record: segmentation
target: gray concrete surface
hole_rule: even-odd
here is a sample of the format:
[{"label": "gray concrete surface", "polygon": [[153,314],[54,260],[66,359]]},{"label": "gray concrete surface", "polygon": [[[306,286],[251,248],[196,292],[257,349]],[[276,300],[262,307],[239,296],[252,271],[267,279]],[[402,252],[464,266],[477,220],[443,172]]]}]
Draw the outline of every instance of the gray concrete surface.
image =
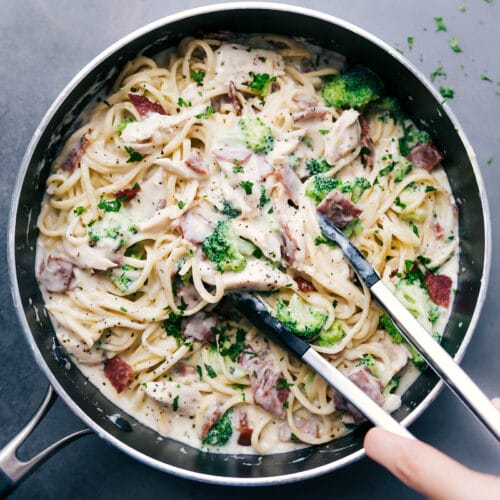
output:
[{"label": "gray concrete surface", "polygon": [[[440,0],[312,0],[305,2],[291,1],[344,18],[368,30],[401,50],[427,76],[441,64],[449,76],[442,83],[455,88],[456,96],[450,103],[475,148],[486,184],[492,213],[493,241],[493,264],[488,298],[474,338],[462,365],[490,396],[500,396],[500,342],[497,313],[500,290],[500,263],[496,256],[499,248],[500,204],[500,58],[500,0]],[[2,176],[0,184],[0,224],[1,238],[5,243],[11,193],[22,156],[33,132],[51,102],[80,68],[107,46],[132,30],[158,18],[188,8],[211,3],[197,0],[174,1],[146,0],[126,1],[0,0],[0,165]],[[92,435],[84,438],[58,453],[21,485],[11,498],[66,498],[83,499],[106,498],[217,498],[221,500],[237,497],[241,499],[300,498],[418,498],[415,494],[367,459],[332,474],[298,484],[258,489],[227,488],[200,484],[162,474],[136,462]],[[42,399],[47,383],[34,361],[23,338],[12,305],[7,276],[6,243],[0,249],[0,448],[18,431]],[[500,448],[451,394],[445,390],[411,429],[419,437],[468,465],[484,471],[500,473]],[[40,449],[65,433],[80,427],[79,420],[59,401],[25,447],[28,454]],[[448,33],[436,32],[433,16],[442,16],[448,27]],[[448,38],[458,37],[463,52],[457,55],[448,47]],[[407,39],[414,36],[413,50],[408,49]],[[494,81],[481,80],[482,73]],[[466,12],[458,11],[463,4]]]}]

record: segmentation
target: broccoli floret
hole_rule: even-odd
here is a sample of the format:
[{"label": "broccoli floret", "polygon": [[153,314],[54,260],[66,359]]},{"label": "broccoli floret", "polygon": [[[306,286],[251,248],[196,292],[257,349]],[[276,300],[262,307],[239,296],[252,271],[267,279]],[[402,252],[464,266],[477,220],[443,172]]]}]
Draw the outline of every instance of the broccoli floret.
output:
[{"label": "broccoli floret", "polygon": [[315,159],[316,158],[311,158],[306,161],[306,167],[310,174],[313,175],[324,173],[333,167],[323,158]]},{"label": "broccoli floret", "polygon": [[294,294],[287,306],[281,298],[278,299],[277,318],[286,328],[295,334],[308,340],[312,340],[322,329],[326,322],[328,316],[322,311],[316,309],[302,299],[298,295]]},{"label": "broccoli floret", "polygon": [[239,120],[238,124],[243,132],[246,146],[251,149],[256,153],[268,153],[274,148],[274,138],[270,127],[264,123],[260,117],[247,117]]},{"label": "broccoli floret", "polygon": [[360,199],[365,190],[369,189],[371,187],[371,183],[365,178],[361,177],[357,177],[350,181],[343,181],[340,191],[344,193],[351,193],[351,200],[355,203]]},{"label": "broccoli floret", "polygon": [[402,110],[398,101],[393,97],[384,97],[371,103],[370,102],[369,110],[379,114],[379,119],[385,123],[390,116],[395,122],[404,122],[406,117]]},{"label": "broccoli floret", "polygon": [[325,347],[330,347],[343,339],[346,335],[346,333],[341,322],[336,319],[331,326],[327,331],[321,331],[318,339],[316,343],[318,346]]},{"label": "broccoli floret", "polygon": [[389,382],[383,390],[382,395],[386,396],[395,392],[399,385],[400,379],[400,377],[396,376],[389,381]]},{"label": "broccoli floret", "polygon": [[217,446],[222,446],[226,444],[232,435],[232,431],[233,433],[231,418],[233,411],[232,409],[228,409],[224,414],[210,429],[207,435],[201,442],[206,445]]},{"label": "broccoli floret", "polygon": [[390,317],[384,313],[379,319],[379,328],[384,330],[390,335],[391,339],[394,344],[400,344],[403,340],[403,336],[394,324]]},{"label": "broccoli floret", "polygon": [[376,74],[367,68],[362,66],[355,66],[348,69],[342,73],[331,78],[323,87],[322,92],[322,96],[327,106],[336,108],[345,107],[360,108],[377,99],[381,96],[383,88],[382,82]]},{"label": "broccoli floret", "polygon": [[405,158],[401,158],[397,164],[395,166],[393,172],[395,182],[401,182],[412,169],[412,163]]},{"label": "broccoli floret", "polygon": [[306,194],[309,198],[313,199],[316,205],[320,203],[332,190],[340,186],[342,183],[341,179],[323,176],[321,175],[316,175],[308,186],[306,190]]},{"label": "broccoli floret", "polygon": [[348,223],[342,230],[342,231],[346,237],[351,238],[351,237],[360,235],[363,231],[363,227],[359,219],[360,218],[355,218],[355,219]]},{"label": "broccoli floret", "polygon": [[419,321],[426,329],[430,333],[432,329],[432,323],[436,321],[439,316],[439,312],[436,305],[432,302],[425,287],[420,279],[405,278],[398,282],[395,287],[395,293],[398,298],[405,306]]},{"label": "broccoli floret", "polygon": [[249,75],[254,79],[249,84],[249,88],[257,94],[262,98],[268,95],[272,88],[272,83],[276,81],[276,77],[272,77],[266,73],[258,73],[250,72]]},{"label": "broccoli floret", "polygon": [[379,376],[379,371],[376,363],[374,357],[370,354],[365,354],[362,359],[361,359],[357,365],[358,366],[367,366],[373,376],[378,378]]},{"label": "broccoli floret", "polygon": [[421,355],[411,344],[407,343],[406,342],[406,346],[411,355],[411,359],[415,367],[422,371],[426,369],[427,365],[424,359]]},{"label": "broccoli floret", "polygon": [[220,272],[231,271],[241,272],[246,265],[246,257],[252,255],[255,250],[255,246],[251,243],[239,237],[234,231],[231,225],[228,221],[219,221],[213,233],[205,238],[202,244],[203,251],[210,260],[216,263],[217,268]]}]

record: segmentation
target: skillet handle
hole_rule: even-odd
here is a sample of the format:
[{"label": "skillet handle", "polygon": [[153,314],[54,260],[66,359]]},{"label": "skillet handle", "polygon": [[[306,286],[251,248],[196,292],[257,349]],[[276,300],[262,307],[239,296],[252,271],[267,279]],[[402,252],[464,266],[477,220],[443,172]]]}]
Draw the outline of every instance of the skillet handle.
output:
[{"label": "skillet handle", "polygon": [[91,433],[91,429],[83,429],[67,436],[54,443],[27,461],[20,460],[17,456],[18,449],[27,438],[50,409],[58,396],[50,386],[41,405],[33,417],[28,423],[4,448],[0,450],[0,498],[4,498],[14,490],[18,484],[46,460],[63,447],[80,437]]}]

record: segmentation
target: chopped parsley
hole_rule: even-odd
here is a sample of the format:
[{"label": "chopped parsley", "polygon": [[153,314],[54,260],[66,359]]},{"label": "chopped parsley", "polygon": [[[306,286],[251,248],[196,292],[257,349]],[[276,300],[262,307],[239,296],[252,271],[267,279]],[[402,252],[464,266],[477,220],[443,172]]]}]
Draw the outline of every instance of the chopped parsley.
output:
[{"label": "chopped parsley", "polygon": [[197,84],[201,84],[203,81],[205,75],[205,71],[201,70],[197,71],[192,69],[190,71],[190,75],[191,79],[195,81]]},{"label": "chopped parsley", "polygon": [[280,390],[281,389],[285,389],[290,387],[293,386],[293,383],[288,383],[286,379],[281,377],[277,379],[276,389]]},{"label": "chopped parsley", "polygon": [[438,77],[442,78],[446,78],[447,77],[447,73],[443,71],[443,66],[441,65],[433,72],[431,73],[430,77],[432,82],[434,82]]},{"label": "chopped parsley", "polygon": [[439,89],[440,94],[445,98],[453,98],[455,94],[455,93],[454,89],[450,87],[440,86]]},{"label": "chopped parsley", "polygon": [[210,106],[207,106],[204,112],[196,115],[196,117],[197,119],[208,118],[214,113],[213,107],[209,105]]},{"label": "chopped parsley", "polygon": [[73,209],[73,213],[78,216],[82,214],[86,211],[85,207],[81,206],[78,206]]},{"label": "chopped parsley", "polygon": [[409,50],[412,50],[414,45],[414,38],[413,36],[409,36],[408,38],[407,36],[407,41]]},{"label": "chopped parsley", "polygon": [[270,77],[270,75],[266,73],[258,73],[250,72],[249,74],[253,79],[249,84],[250,89],[261,97],[264,97],[268,95],[271,89],[272,82],[276,81],[276,77]]},{"label": "chopped parsley", "polygon": [[205,369],[209,377],[212,378],[212,379],[217,377],[217,373],[215,371],[210,365],[206,364],[205,365]]},{"label": "chopped parsley", "polygon": [[322,235],[315,237],[314,243],[317,247],[318,246],[322,244],[325,244],[334,248],[336,247],[336,243],[327,238]]},{"label": "chopped parsley", "polygon": [[182,97],[179,97],[177,103],[179,106],[184,107],[189,107],[193,104],[189,101],[185,101]]},{"label": "chopped parsley", "polygon": [[493,82],[493,80],[486,75],[484,74],[483,74],[480,76],[481,80],[489,82]]},{"label": "chopped parsley", "polygon": [[487,161],[487,165],[491,166],[493,162],[494,158],[492,155],[491,157],[489,157]]},{"label": "chopped parsley", "polygon": [[106,212],[118,212],[120,209],[123,201],[126,201],[122,198],[115,199],[109,200],[105,200],[102,195],[101,197],[98,204],[98,208],[103,210]]},{"label": "chopped parsley", "polygon": [[126,162],[129,163],[138,162],[142,160],[143,156],[138,152],[133,149],[133,148],[129,146],[125,146],[125,148],[126,152],[130,155]]},{"label": "chopped parsley", "polygon": [[443,18],[441,17],[434,17],[434,20],[436,24],[437,30],[438,31],[447,31],[447,27],[445,23],[443,22]]},{"label": "chopped parsley", "polygon": [[242,181],[241,180],[240,185],[244,190],[247,195],[251,195],[253,190],[253,187],[254,183],[250,181]]},{"label": "chopped parsley", "polygon": [[261,193],[259,201],[259,207],[263,207],[270,201],[270,197],[268,197],[266,191],[266,187],[263,185],[260,186],[261,192]]},{"label": "chopped parsley", "polygon": [[452,50],[457,53],[458,53],[462,52],[462,48],[459,45],[458,39],[455,37],[454,37],[449,40],[449,45]]},{"label": "chopped parsley", "polygon": [[181,330],[181,324],[182,316],[174,313],[170,311],[169,317],[163,321],[163,325],[162,325],[166,332],[166,335],[173,337],[176,341],[177,346],[180,346],[184,339]]},{"label": "chopped parsley", "polygon": [[242,165],[236,164],[235,164],[232,169],[233,173],[244,173],[244,167]]},{"label": "chopped parsley", "polygon": [[185,206],[185,202],[181,200],[179,200],[178,204],[178,208],[182,210]]},{"label": "chopped parsley", "polygon": [[219,341],[219,351],[222,356],[228,356],[234,363],[244,349],[245,345],[245,339],[246,333],[242,328],[237,328],[235,343],[227,345],[226,344],[227,337],[220,336]]},{"label": "chopped parsley", "polygon": [[179,395],[176,395],[173,399],[173,411],[177,411],[178,407]]},{"label": "chopped parsley", "polygon": [[224,216],[225,215],[230,218],[235,218],[240,216],[241,215],[241,211],[232,207],[232,206],[228,201],[224,199],[223,202],[223,208],[221,212]]}]

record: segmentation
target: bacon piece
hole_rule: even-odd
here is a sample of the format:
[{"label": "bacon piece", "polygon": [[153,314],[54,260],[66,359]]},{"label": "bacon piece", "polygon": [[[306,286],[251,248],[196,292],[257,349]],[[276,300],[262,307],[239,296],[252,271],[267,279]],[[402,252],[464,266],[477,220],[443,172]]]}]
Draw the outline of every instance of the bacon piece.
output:
[{"label": "bacon piece", "polygon": [[324,118],[324,117],[328,111],[326,109],[317,107],[311,107],[299,112],[292,115],[294,122],[304,121],[314,119]]},{"label": "bacon piece", "polygon": [[450,302],[450,297],[452,282],[451,278],[445,275],[438,275],[427,271],[424,282],[427,287],[428,292],[431,299],[434,302],[438,305],[447,308]]},{"label": "bacon piece", "polygon": [[299,203],[299,192],[301,188],[301,181],[293,170],[287,165],[282,165],[276,171],[276,175],[278,180],[280,181],[284,188],[286,196],[296,205],[300,204]]},{"label": "bacon piece", "polygon": [[160,198],[162,199],[159,199],[155,207],[156,210],[161,210],[166,207],[166,199],[164,198]]},{"label": "bacon piece", "polygon": [[192,338],[201,342],[202,343],[210,343],[214,342],[215,338],[213,331],[217,323],[217,317],[214,315],[207,316],[207,314],[203,312],[199,312],[183,320],[183,334],[188,337]]},{"label": "bacon piece", "polygon": [[163,108],[159,103],[154,103],[147,98],[143,96],[137,94],[129,93],[128,96],[130,100],[140,115],[144,116],[151,112],[157,113],[163,115],[167,114]]},{"label": "bacon piece", "polygon": [[137,183],[132,187],[128,187],[118,191],[114,193],[114,197],[117,199],[123,198],[126,200],[124,201],[129,201],[135,197],[138,193],[140,191],[140,187]]},{"label": "bacon piece", "polygon": [[214,224],[197,211],[195,210],[186,211],[181,218],[179,224],[180,231],[182,232],[184,238],[194,243],[201,243],[208,235],[212,233]]},{"label": "bacon piece", "polygon": [[295,256],[298,249],[298,244],[296,240],[291,232],[289,225],[285,222],[281,222],[281,229],[282,227],[281,238],[282,242],[281,247],[281,253],[288,265],[293,264],[295,260]]},{"label": "bacon piece", "polygon": [[183,361],[179,361],[175,366],[175,372],[181,376],[190,376],[196,374],[196,369]]},{"label": "bacon piece", "polygon": [[198,173],[203,175],[207,174],[209,169],[209,165],[206,159],[201,156],[197,154],[193,153],[185,160],[185,164],[192,170]]},{"label": "bacon piece", "polygon": [[261,352],[260,355],[246,351],[240,356],[240,363],[249,375],[250,383],[254,396],[254,402],[277,417],[284,417],[286,411],[283,405],[288,398],[290,391],[288,387],[284,388],[279,388],[277,386],[280,378],[283,378],[283,374],[277,370],[272,359],[261,357],[265,353]]},{"label": "bacon piece", "polygon": [[352,203],[349,199],[339,192],[334,190],[318,205],[317,210],[322,213],[328,220],[341,229],[361,214],[362,210]]},{"label": "bacon piece", "polygon": [[41,285],[48,291],[51,292],[61,293],[66,291],[69,289],[73,273],[73,264],[62,256],[49,255],[46,262],[41,262],[39,277]]},{"label": "bacon piece", "polygon": [[374,158],[373,160],[374,145],[373,141],[370,135],[370,128],[368,123],[366,119],[360,114],[359,119],[358,118],[361,130],[361,140],[360,138],[361,149],[360,154],[362,163],[365,167],[372,168],[373,166]]},{"label": "bacon piece", "polygon": [[249,160],[253,153],[247,149],[227,148],[221,148],[214,150],[214,154],[217,160],[232,162],[236,165],[241,165],[245,163]]},{"label": "bacon piece", "polygon": [[433,231],[437,239],[442,239],[444,235],[444,231],[443,228],[439,222],[436,222],[433,226]]},{"label": "bacon piece", "polygon": [[320,434],[320,426],[319,419],[314,416],[308,417],[310,418],[305,418],[301,416],[293,417],[297,429],[303,433],[315,438],[318,438]]},{"label": "bacon piece", "polygon": [[[353,382],[366,394],[379,405],[382,405],[384,401],[384,397],[381,392],[383,387],[381,382],[373,376],[367,366],[356,367],[347,377]],[[333,391],[333,398],[335,407],[338,411],[350,414],[354,419],[357,422],[364,420],[365,416],[361,413],[341,395],[335,391]]]},{"label": "bacon piece", "polygon": [[216,424],[221,417],[221,410],[217,407],[216,409],[207,415],[204,418],[201,430],[201,437],[202,441],[207,436],[212,426]]},{"label": "bacon piece", "polygon": [[90,143],[89,139],[82,137],[78,143],[71,150],[62,166],[63,169],[69,172],[73,172],[75,168],[79,166],[81,158]]},{"label": "bacon piece", "polygon": [[242,109],[243,109],[241,104],[237,97],[237,92],[236,87],[234,81],[231,80],[229,83],[228,90],[228,96],[233,107],[235,111],[235,112],[238,116],[241,115]]},{"label": "bacon piece", "polygon": [[308,96],[298,96],[291,99],[300,110],[304,111],[310,108],[316,107],[319,103],[317,100]]},{"label": "bacon piece", "polygon": [[444,159],[444,157],[440,151],[430,142],[424,144],[420,144],[416,146],[412,149],[407,157],[408,160],[412,162],[414,168],[421,168],[428,171],[432,170],[438,163]]},{"label": "bacon piece", "polygon": [[309,281],[297,275],[294,279],[298,286],[299,290],[305,293],[315,291],[315,288],[313,284]]},{"label": "bacon piece", "polygon": [[121,393],[127,386],[133,377],[133,371],[130,365],[129,365],[118,356],[113,357],[104,362],[104,373],[118,393]]},{"label": "bacon piece", "polygon": [[238,444],[244,446],[250,446],[251,444],[251,438],[253,433],[253,429],[248,427],[245,427],[241,429],[238,439]]}]

